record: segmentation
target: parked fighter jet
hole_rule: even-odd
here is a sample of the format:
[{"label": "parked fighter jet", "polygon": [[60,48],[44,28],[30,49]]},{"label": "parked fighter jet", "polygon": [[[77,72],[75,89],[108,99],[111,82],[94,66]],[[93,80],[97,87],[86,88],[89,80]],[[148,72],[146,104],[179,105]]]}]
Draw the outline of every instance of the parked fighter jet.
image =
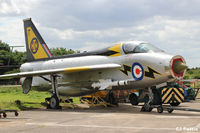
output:
[{"label": "parked fighter jet", "polygon": [[[20,73],[9,74],[5,75],[0,75],[0,79],[21,77],[21,81],[23,90],[23,93],[28,93],[31,87],[36,87],[53,91],[49,106],[54,109],[59,107],[60,97],[65,96],[69,97],[74,96],[81,96],[90,94],[101,90],[124,89],[141,89],[148,88],[149,92],[151,92],[151,88],[166,82],[177,79],[181,79],[184,75],[187,67],[184,58],[179,55],[172,55],[168,54],[156,47],[146,42],[136,41],[131,41],[123,42],[107,48],[95,51],[69,55],[58,57],[53,57],[44,41],[36,28],[30,18],[24,20],[25,39],[26,41],[27,58],[28,62],[20,66]],[[149,104],[152,100],[152,93],[149,94]]]}]

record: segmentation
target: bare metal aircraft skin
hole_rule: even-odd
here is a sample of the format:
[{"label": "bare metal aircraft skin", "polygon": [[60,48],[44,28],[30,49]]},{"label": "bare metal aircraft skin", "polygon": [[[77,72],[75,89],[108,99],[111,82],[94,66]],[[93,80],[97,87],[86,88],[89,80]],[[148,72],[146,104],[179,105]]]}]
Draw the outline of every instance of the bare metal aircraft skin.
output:
[{"label": "bare metal aircraft skin", "polygon": [[19,73],[4,75],[0,75],[0,79],[22,77],[21,80],[24,93],[28,93],[32,86],[42,88],[53,89],[53,93],[52,97],[58,99],[59,96],[81,96],[102,90],[123,89],[143,89],[147,87],[153,87],[172,80],[183,78],[187,67],[183,57],[179,55],[170,55],[148,43],[139,41],[131,41],[123,42],[101,50],[59,57],[52,57],[47,45],[42,38],[30,18],[24,20],[24,25],[26,44],[27,56],[28,62],[24,64],[20,67],[21,72]]}]

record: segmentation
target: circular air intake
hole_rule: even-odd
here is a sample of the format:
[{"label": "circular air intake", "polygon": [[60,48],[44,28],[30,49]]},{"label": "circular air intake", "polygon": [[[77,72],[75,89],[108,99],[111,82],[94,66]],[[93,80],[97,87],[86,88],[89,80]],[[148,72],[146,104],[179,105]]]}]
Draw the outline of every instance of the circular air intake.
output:
[{"label": "circular air intake", "polygon": [[177,79],[183,78],[185,74],[187,67],[186,63],[183,57],[178,55],[176,56],[175,56],[171,59],[170,64],[170,71],[173,77]]}]

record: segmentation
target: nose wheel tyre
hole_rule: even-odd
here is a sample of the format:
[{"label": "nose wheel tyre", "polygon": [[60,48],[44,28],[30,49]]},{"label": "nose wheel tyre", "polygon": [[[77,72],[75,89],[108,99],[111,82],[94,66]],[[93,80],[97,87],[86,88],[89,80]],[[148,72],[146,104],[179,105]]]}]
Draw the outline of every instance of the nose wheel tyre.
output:
[{"label": "nose wheel tyre", "polygon": [[51,109],[59,109],[60,105],[59,107],[59,100],[57,96],[55,95],[54,95],[50,98],[49,105]]},{"label": "nose wheel tyre", "polygon": [[17,112],[15,112],[15,116],[18,116],[20,114]]},{"label": "nose wheel tyre", "polygon": [[173,111],[173,109],[168,109],[168,113],[172,113]]},{"label": "nose wheel tyre", "polygon": [[5,113],[3,113],[3,117],[6,118],[7,116],[7,114]]},{"label": "nose wheel tyre", "polygon": [[158,114],[159,113],[163,113],[163,107],[161,106],[160,105],[157,109]]},{"label": "nose wheel tyre", "polygon": [[178,102],[176,103],[170,103],[171,106],[179,106],[181,104]]}]

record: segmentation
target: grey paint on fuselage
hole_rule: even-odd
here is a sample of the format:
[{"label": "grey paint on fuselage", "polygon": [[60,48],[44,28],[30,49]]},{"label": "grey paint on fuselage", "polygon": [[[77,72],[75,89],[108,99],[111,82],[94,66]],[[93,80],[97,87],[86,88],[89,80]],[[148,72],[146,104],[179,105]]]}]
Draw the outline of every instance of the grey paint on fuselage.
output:
[{"label": "grey paint on fuselage", "polygon": [[[26,63],[21,66],[21,71],[23,72],[27,71],[42,70],[60,68],[77,67],[82,66],[102,64],[110,63],[114,63],[122,65],[124,64],[129,66],[132,67],[132,64],[136,62],[140,63],[143,67],[145,72],[146,70],[147,72],[147,66],[152,67],[150,68],[157,69],[155,70],[162,74],[160,75],[155,74],[155,79],[152,79],[148,77],[144,77],[143,80],[138,81],[134,82],[127,86],[119,86],[119,88],[141,88],[152,86],[165,82],[169,78],[165,75],[170,75],[169,70],[163,68],[169,68],[169,62],[173,56],[163,53],[136,53],[134,54],[128,54],[114,57],[100,56],[89,56],[69,58],[51,60]],[[118,69],[109,69],[100,71],[102,70],[87,71],[69,74],[60,74],[60,76],[58,79],[58,83],[69,82],[75,83],[78,82],[97,82],[101,79],[111,79],[115,81],[116,80],[133,79],[132,72],[128,72],[128,76],[123,73]],[[60,95],[70,95],[74,92],[69,90],[70,87],[74,87],[73,88],[72,90],[79,90],[82,87],[85,91],[85,89],[94,90],[91,86],[91,85],[86,86],[79,84],[79,86],[75,86],[76,87],[71,86],[62,86],[58,88]],[[34,76],[32,85],[35,86],[41,87],[45,87],[49,86],[49,88],[51,88],[50,83],[46,81],[43,79],[39,77],[35,77]],[[50,76],[45,76],[49,79],[50,79]],[[154,80],[158,78],[160,79],[158,80]],[[92,91],[88,91],[89,94]],[[77,87],[77,88],[78,89],[73,89]]]},{"label": "grey paint on fuselage", "polygon": [[28,62],[22,65],[19,73],[0,75],[0,79],[22,78],[21,80],[23,91],[24,93],[28,93],[32,86],[46,90],[52,88],[54,89],[52,97],[52,104],[57,102],[58,95],[71,96],[82,96],[97,91],[113,89],[142,89],[147,87],[150,88],[154,86],[159,85],[170,80],[182,79],[184,76],[187,68],[186,63],[183,57],[178,55],[175,56],[164,53],[164,51],[146,42],[140,41],[130,41],[122,42],[112,46],[99,50],[64,56],[58,57],[53,57],[44,41],[30,18],[24,20],[24,25]]}]

